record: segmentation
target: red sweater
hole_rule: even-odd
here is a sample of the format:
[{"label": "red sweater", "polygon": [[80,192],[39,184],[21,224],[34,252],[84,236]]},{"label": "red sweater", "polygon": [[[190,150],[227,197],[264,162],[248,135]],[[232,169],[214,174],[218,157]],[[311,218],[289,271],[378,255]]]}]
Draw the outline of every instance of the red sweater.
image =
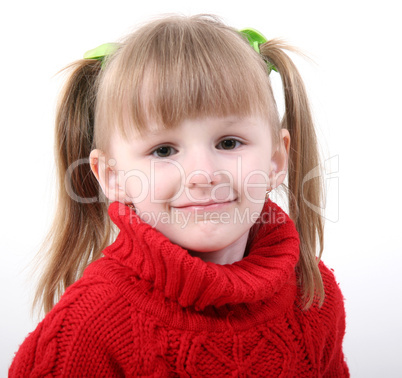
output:
[{"label": "red sweater", "polygon": [[204,376],[319,377],[349,377],[342,350],[342,341],[345,330],[345,314],[342,294],[331,271],[320,263],[326,294],[324,305],[320,308],[315,304],[307,311],[301,311],[295,272],[299,251],[299,238],[293,223],[277,205],[269,201],[266,207],[268,221],[262,225],[252,243],[247,257],[231,265],[215,265],[190,256],[187,251],[174,244],[150,226],[141,222],[129,208],[115,203],[110,206],[109,214],[121,231],[115,243],[104,250],[104,257],[91,264],[80,280],[68,288],[62,299],[27,338],[18,351],[9,372],[10,377],[33,377],[56,376],[70,377],[171,376],[193,377]]}]

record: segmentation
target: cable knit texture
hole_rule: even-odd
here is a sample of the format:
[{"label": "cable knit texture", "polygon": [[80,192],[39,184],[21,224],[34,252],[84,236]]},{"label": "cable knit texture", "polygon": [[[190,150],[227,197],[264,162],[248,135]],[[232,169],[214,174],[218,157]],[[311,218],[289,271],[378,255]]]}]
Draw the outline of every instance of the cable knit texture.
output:
[{"label": "cable knit texture", "polygon": [[123,377],[145,376],[154,377],[244,377],[248,376],[273,377],[349,377],[342,350],[342,341],[345,330],[345,314],[342,294],[331,271],[319,262],[326,293],[324,305],[320,308],[315,304],[307,311],[301,311],[295,269],[299,254],[299,238],[293,222],[277,205],[270,201],[265,205],[263,221],[251,245],[249,255],[231,265],[217,265],[189,255],[187,251],[172,243],[160,233],[140,220],[132,210],[118,203],[111,204],[109,214],[121,231],[115,242],[104,250],[104,257],[91,264],[86,270],[83,277],[68,289],[60,301],[23,343],[15,357],[9,372],[10,377]]}]

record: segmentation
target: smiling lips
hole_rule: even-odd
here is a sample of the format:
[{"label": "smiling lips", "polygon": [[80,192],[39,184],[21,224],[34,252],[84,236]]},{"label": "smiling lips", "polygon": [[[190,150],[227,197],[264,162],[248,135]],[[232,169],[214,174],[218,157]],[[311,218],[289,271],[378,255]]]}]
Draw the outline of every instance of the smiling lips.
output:
[{"label": "smiling lips", "polygon": [[177,209],[184,210],[193,210],[191,209],[204,210],[202,209],[209,210],[218,209],[235,201],[236,200],[230,200],[226,201],[215,201],[195,202],[189,203],[181,205],[171,206]]}]

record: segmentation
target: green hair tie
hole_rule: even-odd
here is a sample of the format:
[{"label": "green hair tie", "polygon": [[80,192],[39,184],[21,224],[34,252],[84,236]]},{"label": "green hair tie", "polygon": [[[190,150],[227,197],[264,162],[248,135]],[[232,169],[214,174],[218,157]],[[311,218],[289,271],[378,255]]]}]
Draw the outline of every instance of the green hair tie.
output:
[{"label": "green hair tie", "polygon": [[[106,43],[88,51],[84,55],[84,59],[93,59],[101,61],[103,67],[104,60],[106,57],[116,52],[120,45],[116,43]],[[260,54],[259,46],[267,42],[266,37],[261,33],[256,30],[251,28],[249,28],[240,30],[240,33],[244,35],[247,39],[251,47],[253,47],[256,52]],[[271,63],[267,61],[267,64],[270,74],[271,70],[278,72],[277,68]]]},{"label": "green hair tie", "polygon": [[115,43],[107,43],[99,46],[86,52],[83,57],[85,59],[93,59],[101,61],[103,67],[104,60],[106,57],[116,52],[119,47],[119,44]]},{"label": "green hair tie", "polygon": [[[266,38],[263,34],[256,30],[251,28],[248,28],[240,30],[240,33],[244,35],[247,39],[251,47],[253,47],[255,51],[259,54],[260,54],[260,50],[259,46],[267,42]],[[273,64],[268,61],[266,61],[269,70],[269,74],[272,70],[278,72],[277,68]]]}]

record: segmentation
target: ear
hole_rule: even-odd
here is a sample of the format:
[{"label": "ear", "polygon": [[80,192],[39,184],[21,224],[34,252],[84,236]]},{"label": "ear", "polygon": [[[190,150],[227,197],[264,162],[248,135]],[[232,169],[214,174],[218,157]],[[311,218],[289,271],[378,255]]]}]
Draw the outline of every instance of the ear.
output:
[{"label": "ear", "polygon": [[103,192],[108,199],[113,202],[118,201],[124,203],[126,198],[125,192],[123,187],[119,186],[118,173],[114,170],[112,166],[107,164],[105,155],[100,149],[96,149],[91,151],[90,156],[90,163],[91,169],[101,187]]},{"label": "ear", "polygon": [[281,129],[280,132],[278,145],[271,158],[271,164],[270,181],[271,189],[275,188],[282,184],[286,176],[288,169],[288,159],[290,147],[290,135],[287,129]]}]

